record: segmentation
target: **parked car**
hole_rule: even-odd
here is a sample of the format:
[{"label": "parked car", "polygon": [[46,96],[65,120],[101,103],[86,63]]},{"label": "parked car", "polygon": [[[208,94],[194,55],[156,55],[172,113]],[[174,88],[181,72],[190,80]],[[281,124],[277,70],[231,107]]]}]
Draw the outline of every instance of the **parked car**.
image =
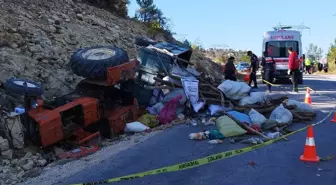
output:
[{"label": "parked car", "polygon": [[249,66],[249,63],[245,62],[241,62],[237,64],[236,67],[237,71],[242,72],[247,72],[249,68],[250,64]]}]

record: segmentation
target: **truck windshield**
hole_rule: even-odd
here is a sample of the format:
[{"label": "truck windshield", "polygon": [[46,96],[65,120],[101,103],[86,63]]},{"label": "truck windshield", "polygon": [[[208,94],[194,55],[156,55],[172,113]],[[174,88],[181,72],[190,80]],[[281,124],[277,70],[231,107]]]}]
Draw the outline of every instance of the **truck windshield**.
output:
[{"label": "truck windshield", "polygon": [[288,52],[288,48],[290,47],[294,48],[292,49],[298,53],[299,53],[298,46],[298,41],[269,41],[271,42],[266,42],[266,50],[268,51],[268,55],[271,57],[287,57],[289,56]]}]

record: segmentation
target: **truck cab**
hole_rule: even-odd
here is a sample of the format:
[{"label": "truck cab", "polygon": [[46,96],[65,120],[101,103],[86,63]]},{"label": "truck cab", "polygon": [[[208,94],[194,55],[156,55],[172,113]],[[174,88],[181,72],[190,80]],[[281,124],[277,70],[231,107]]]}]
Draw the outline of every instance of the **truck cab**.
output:
[{"label": "truck cab", "polygon": [[[276,64],[276,70],[274,74],[275,79],[289,79],[291,75],[288,75],[288,58],[289,54],[288,52],[288,48],[292,47],[294,51],[298,52],[298,60],[300,60],[300,69],[299,84],[303,84],[303,65],[302,58],[303,54],[302,49],[301,32],[296,30],[287,30],[287,28],[281,27],[280,29],[276,29],[273,31],[268,31],[264,33],[262,47],[262,53],[267,50],[269,58],[270,56],[275,60]],[[262,73],[262,77],[264,80],[263,71]]]}]

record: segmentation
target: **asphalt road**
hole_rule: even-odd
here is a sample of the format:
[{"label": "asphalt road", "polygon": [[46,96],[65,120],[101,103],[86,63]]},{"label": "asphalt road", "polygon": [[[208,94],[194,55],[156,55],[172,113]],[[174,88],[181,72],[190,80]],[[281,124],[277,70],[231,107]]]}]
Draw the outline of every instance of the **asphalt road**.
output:
[{"label": "asphalt road", "polygon": [[[306,137],[306,131],[303,131],[289,137],[289,141],[281,141],[257,150],[237,156],[219,161],[199,167],[187,170],[150,176],[144,178],[114,183],[118,185],[194,185],[282,185],[336,185],[336,159],[315,164],[301,162],[299,158],[303,151]],[[161,134],[157,135],[134,147],[120,153],[114,157],[75,175],[60,183],[61,184],[79,183],[97,181],[144,171],[187,161],[203,157],[228,150],[246,147],[244,144],[230,144],[228,140],[219,145],[211,145],[206,141],[197,141],[189,140],[188,135],[193,132],[197,132],[205,128],[211,129],[214,126],[200,126],[194,127],[190,125],[182,125],[168,130]],[[309,86],[317,92],[311,94],[314,107],[318,113],[317,121],[322,119],[336,104],[336,101],[329,97],[336,98],[336,76],[305,76],[304,82],[305,86]],[[331,156],[336,156],[336,124],[330,123],[330,116],[327,121],[314,127],[315,139],[318,155],[322,157]],[[292,98],[303,101],[305,93],[303,89],[301,93],[289,93],[290,98]],[[273,94],[286,93],[278,88],[274,88]],[[303,124],[296,124],[293,129],[305,126]],[[247,164],[252,161],[256,164],[253,168]],[[264,84],[259,90],[265,90]],[[318,95],[318,93],[328,96],[326,97]],[[289,87],[291,85],[283,85]]]}]

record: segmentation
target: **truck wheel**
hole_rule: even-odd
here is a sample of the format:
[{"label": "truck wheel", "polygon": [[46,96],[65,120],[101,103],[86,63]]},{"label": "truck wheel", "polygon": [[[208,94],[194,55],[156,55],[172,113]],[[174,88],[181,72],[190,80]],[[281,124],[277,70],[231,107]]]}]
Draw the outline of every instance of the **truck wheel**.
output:
[{"label": "truck wheel", "polygon": [[156,40],[155,42],[154,40],[143,37],[138,36],[136,37],[135,38],[135,44],[139,46],[147,47],[147,46],[156,44]]},{"label": "truck wheel", "polygon": [[127,52],[121,48],[110,46],[96,46],[94,47],[84,48],[79,50],[73,54],[70,60],[70,65],[73,72],[77,75],[85,78],[89,78],[99,80],[104,80],[106,77],[106,72],[107,68],[117,66],[129,62],[129,58]]},{"label": "truck wheel", "polygon": [[43,93],[43,88],[38,84],[34,82],[22,79],[9,79],[5,82],[4,86],[5,90],[10,93],[21,95],[34,96],[41,96]]}]

